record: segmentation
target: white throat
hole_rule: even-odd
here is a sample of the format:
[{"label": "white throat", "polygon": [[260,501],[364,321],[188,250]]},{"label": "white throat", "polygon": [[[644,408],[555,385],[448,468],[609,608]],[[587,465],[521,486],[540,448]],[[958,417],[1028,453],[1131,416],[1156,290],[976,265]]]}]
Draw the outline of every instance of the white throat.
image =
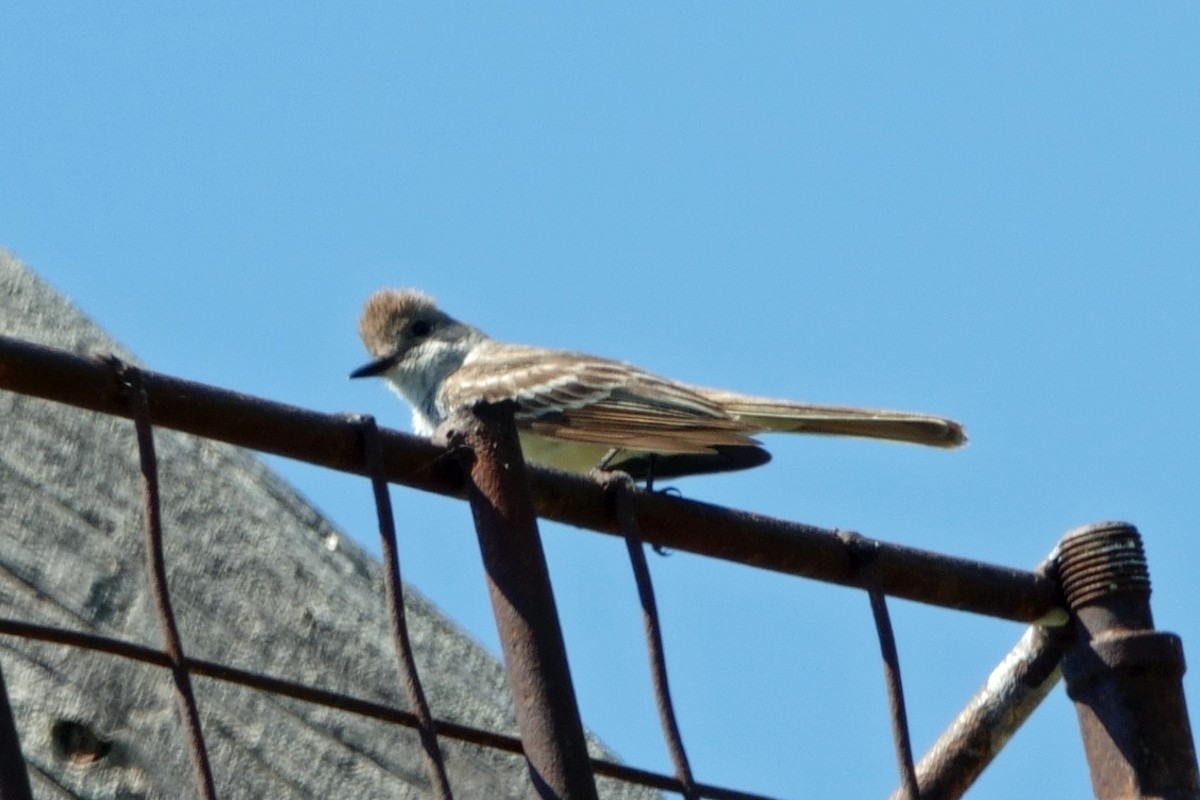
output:
[{"label": "white throat", "polygon": [[452,341],[432,340],[422,343],[411,350],[385,374],[388,385],[413,408],[413,433],[424,436],[430,436],[445,417],[444,409],[439,407],[439,397],[443,381],[460,367],[470,353],[483,337],[479,335],[459,338]]}]

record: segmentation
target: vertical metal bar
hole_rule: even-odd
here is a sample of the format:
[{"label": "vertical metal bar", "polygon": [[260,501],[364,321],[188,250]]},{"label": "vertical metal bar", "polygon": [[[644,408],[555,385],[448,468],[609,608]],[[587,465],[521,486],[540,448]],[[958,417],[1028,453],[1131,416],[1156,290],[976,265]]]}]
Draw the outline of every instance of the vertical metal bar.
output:
[{"label": "vertical metal bar", "polygon": [[638,534],[637,520],[632,501],[633,484],[628,476],[616,476],[607,483],[616,494],[618,521],[625,539],[641,603],[652,681],[660,723],[676,776],[681,786],[681,793],[686,800],[696,800],[699,796],[682,739],[670,693],[665,660],[665,653],[655,595],[643,545]]},{"label": "vertical metal bar", "polygon": [[[922,800],[959,800],[1061,678],[1060,662],[1074,640],[1074,632],[1065,609],[1057,609],[1028,629],[915,767]],[[1034,571],[1040,575],[1054,574],[1057,546],[1055,552]],[[889,800],[904,800],[906,790],[897,788]]]},{"label": "vertical metal bar", "polygon": [[452,800],[452,792],[436,733],[436,725],[420,682],[406,621],[394,518],[386,480],[382,476],[381,448],[375,418],[368,416],[359,416],[354,419],[362,435],[365,463],[372,485],[381,537],[381,551],[383,556],[385,592],[391,630],[405,693],[410,707],[418,721],[418,733],[422,745],[423,757],[435,800]]},{"label": "vertical metal bar", "polygon": [[122,383],[128,388],[136,431],[143,485],[145,533],[149,584],[164,641],[164,651],[172,664],[170,669],[180,709],[184,731],[200,795],[205,800],[216,800],[215,786],[201,727],[198,709],[170,599],[163,548],[161,512],[156,457],[147,394],[137,369],[113,357],[110,361]]},{"label": "vertical metal bar", "polygon": [[547,800],[598,800],[597,790],[591,768],[546,564],[510,404],[482,404],[454,416],[440,431],[464,463],[468,476],[466,489],[479,540],[490,595],[502,645],[507,675],[515,704],[516,716],[535,796]]},{"label": "vertical metal bar", "polygon": [[1149,601],[1151,583],[1139,533],[1130,523],[1108,522],[1081,527],[1068,532],[1061,542],[1057,571],[1078,632],[1076,642],[1062,663],[1068,694],[1075,703],[1096,796],[1100,800],[1195,800],[1200,797],[1200,777],[1182,687],[1184,664],[1181,640],[1175,635],[1154,630]]},{"label": "vertical metal bar", "polygon": [[[1074,637],[1070,626],[1048,627],[1031,626],[975,695],[917,764],[917,777],[922,800],[959,800],[982,772],[1061,678],[1059,663]],[[905,800],[905,788],[897,788],[889,800]]]},{"label": "vertical metal bar", "polygon": [[868,592],[880,642],[890,713],[893,738],[901,781],[909,800],[921,800],[921,795],[915,771],[897,650],[884,595],[876,586],[870,586]]},{"label": "vertical metal bar", "polygon": [[32,793],[25,760],[22,753],[2,670],[0,668],[0,800],[32,800]]},{"label": "vertical metal bar", "polygon": [[851,532],[841,532],[840,537],[847,545],[855,561],[868,594],[880,644],[890,715],[894,746],[904,794],[907,800],[922,800],[916,776],[900,671],[899,660],[885,595],[879,587],[878,582],[875,554],[870,542],[858,534]]}]

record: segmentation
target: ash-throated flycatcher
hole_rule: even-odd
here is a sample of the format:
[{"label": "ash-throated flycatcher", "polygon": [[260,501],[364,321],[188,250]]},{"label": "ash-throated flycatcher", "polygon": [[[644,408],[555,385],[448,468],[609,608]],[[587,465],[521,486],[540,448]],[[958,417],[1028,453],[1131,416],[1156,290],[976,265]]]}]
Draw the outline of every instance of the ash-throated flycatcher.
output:
[{"label": "ash-throated flycatcher", "polygon": [[412,407],[414,432],[427,436],[457,410],[481,402],[513,401],[523,452],[527,461],[583,473],[598,466],[625,471],[635,477],[668,477],[746,468],[767,462],[769,455],[752,436],[765,431],[847,435],[954,448],[966,441],[961,426],[951,420],[923,414],[795,403],[691,386],[646,372],[629,364],[571,352],[502,343],[440,311],[430,297],[414,290],[381,290],[367,300],[360,322],[360,336],[374,360],[353,372],[350,377],[382,376]]}]

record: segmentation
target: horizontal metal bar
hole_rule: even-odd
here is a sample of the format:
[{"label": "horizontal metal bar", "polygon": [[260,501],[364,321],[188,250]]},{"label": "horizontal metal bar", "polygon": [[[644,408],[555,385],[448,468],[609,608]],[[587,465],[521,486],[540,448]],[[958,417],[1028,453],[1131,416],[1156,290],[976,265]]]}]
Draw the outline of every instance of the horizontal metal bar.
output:
[{"label": "horizontal metal bar", "polygon": [[[184,662],[190,673],[265,692],[295,699],[414,729],[420,724],[416,714],[389,706],[185,655]],[[53,643],[101,652],[169,669],[172,662],[163,651],[119,639],[0,617],[0,635]],[[436,726],[440,736],[519,755],[523,753],[519,738],[436,718]],[[603,759],[591,758],[591,767],[596,774],[665,791],[680,792],[682,787],[676,778]],[[772,800],[765,796],[702,783],[696,785],[702,796],[711,800]]]},{"label": "horizontal metal bar", "polygon": [[[842,585],[864,587],[856,558],[836,531],[736,511],[656,493],[635,492],[634,504],[643,538],[653,544]],[[350,418],[320,413],[147,371],[143,376],[154,424],[355,474],[364,474],[363,445]],[[887,594],[926,603],[1024,622],[1039,621],[1059,610],[1057,587],[1049,578],[1028,571],[980,563],[867,539],[864,545],[875,549],[874,571],[879,588]],[[0,388],[129,418],[131,411],[109,368],[91,359],[6,337],[0,337]],[[548,519],[613,535],[621,535],[613,496],[591,479],[533,467],[529,471],[537,514]],[[463,497],[464,479],[457,461],[426,440],[382,429],[383,471],[389,481],[427,491]]]}]

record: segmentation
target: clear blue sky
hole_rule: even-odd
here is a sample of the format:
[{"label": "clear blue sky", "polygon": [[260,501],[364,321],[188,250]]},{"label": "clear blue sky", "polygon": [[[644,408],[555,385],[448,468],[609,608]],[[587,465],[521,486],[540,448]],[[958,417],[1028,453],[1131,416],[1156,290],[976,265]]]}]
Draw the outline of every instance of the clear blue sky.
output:
[{"label": "clear blue sky", "polygon": [[[366,358],[354,330],[361,301],[379,286],[419,286],[495,336],[619,357],[692,382],[815,401],[907,408],[949,414],[966,423],[972,444],[959,453],[849,440],[771,439],[775,460],[761,471],[680,482],[686,496],[1004,565],[1033,567],[1069,527],[1110,518],[1133,520],[1146,536],[1158,626],[1181,634],[1194,663],[1200,656],[1197,356],[1200,352],[1200,8],[1195,4],[659,4],[472,6],[304,3],[268,11],[224,2],[189,9],[119,3],[4,5],[0,17],[0,244],[12,249],[155,369],[321,410],[374,412],[383,423],[407,429],[408,413],[380,384],[345,379]],[[786,797],[882,797],[896,782],[875,634],[862,594],[676,553],[653,561],[681,724],[698,779]],[[634,589],[619,540],[547,525],[543,528],[585,722],[633,765],[667,769],[649,690]],[[923,751],[1021,634],[1021,626],[893,602],[916,749]],[[491,649],[496,640],[467,509],[457,503],[395,488],[405,576]],[[972,798],[1088,797],[1089,784],[1073,710],[1060,687],[979,782]],[[276,466],[351,535],[376,550],[371,496],[365,482],[280,461]],[[1195,712],[1200,682],[1186,678]]]}]

